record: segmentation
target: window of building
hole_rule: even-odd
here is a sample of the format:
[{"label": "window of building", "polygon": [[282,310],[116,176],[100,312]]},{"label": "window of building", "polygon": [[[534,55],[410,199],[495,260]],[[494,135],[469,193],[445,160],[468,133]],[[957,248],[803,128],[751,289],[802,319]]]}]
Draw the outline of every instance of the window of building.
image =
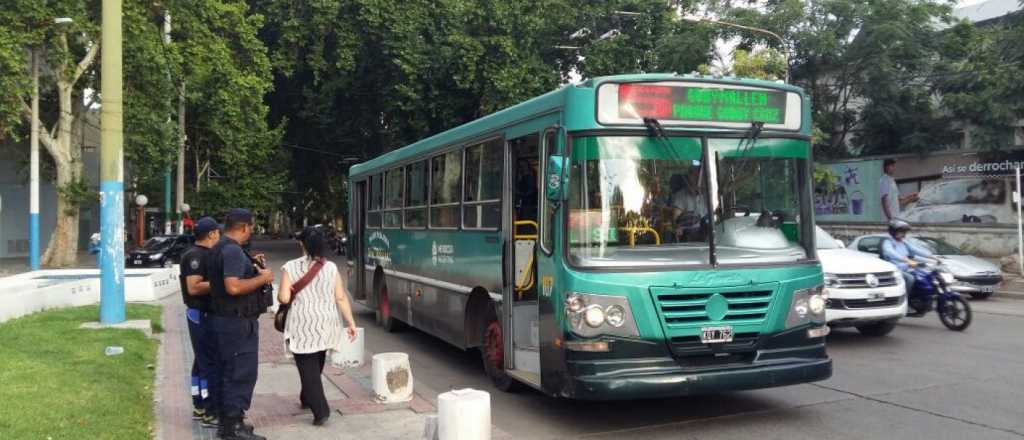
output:
[{"label": "window of building", "polygon": [[405,180],[406,184],[405,195],[404,226],[411,228],[422,228],[426,226],[426,218],[428,186],[427,175],[427,161],[421,161],[407,166]]},{"label": "window of building", "polygon": [[461,172],[462,168],[460,151],[454,151],[433,158],[431,162],[431,179],[430,228],[454,228],[458,227]]},{"label": "window of building", "polygon": [[501,196],[503,169],[503,143],[500,138],[471,146],[465,150],[464,171],[464,185],[465,189],[463,211],[463,227],[469,229],[497,229],[501,222]]},{"label": "window of building", "polygon": [[401,227],[401,211],[403,204],[403,168],[396,168],[386,172],[385,176],[383,224],[384,228],[397,228]]}]

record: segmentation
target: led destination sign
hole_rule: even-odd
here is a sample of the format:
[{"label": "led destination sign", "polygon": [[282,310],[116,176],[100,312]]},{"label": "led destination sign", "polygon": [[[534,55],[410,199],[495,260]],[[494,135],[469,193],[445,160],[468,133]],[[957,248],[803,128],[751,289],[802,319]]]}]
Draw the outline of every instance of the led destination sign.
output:
[{"label": "led destination sign", "polygon": [[618,88],[618,117],[624,119],[654,118],[665,121],[745,123],[759,121],[768,124],[786,124],[787,93],[780,91],[759,90],[740,88],[714,87],[675,86],[642,84],[621,84]]}]

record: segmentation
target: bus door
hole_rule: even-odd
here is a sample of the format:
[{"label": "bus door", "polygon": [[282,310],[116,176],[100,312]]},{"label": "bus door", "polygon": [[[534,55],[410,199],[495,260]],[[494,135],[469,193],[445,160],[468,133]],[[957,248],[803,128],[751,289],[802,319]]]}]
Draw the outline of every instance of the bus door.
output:
[{"label": "bus door", "polygon": [[351,202],[353,205],[349,212],[356,213],[350,216],[350,227],[348,233],[349,238],[346,251],[349,261],[349,278],[347,282],[350,290],[356,300],[365,301],[369,290],[366,285],[365,251],[364,242],[366,211],[366,195],[367,180],[356,183]]},{"label": "bus door", "polygon": [[539,325],[539,314],[538,303],[540,288],[538,274],[538,256],[543,255],[540,251],[539,209],[542,198],[540,192],[540,173],[541,137],[538,132],[509,140],[508,168],[509,172],[507,223],[510,227],[506,239],[509,244],[506,249],[507,275],[505,302],[512,307],[503,307],[506,314],[504,320],[510,328],[506,328],[506,346],[513,349],[506,351],[506,368],[521,380],[540,386]]}]

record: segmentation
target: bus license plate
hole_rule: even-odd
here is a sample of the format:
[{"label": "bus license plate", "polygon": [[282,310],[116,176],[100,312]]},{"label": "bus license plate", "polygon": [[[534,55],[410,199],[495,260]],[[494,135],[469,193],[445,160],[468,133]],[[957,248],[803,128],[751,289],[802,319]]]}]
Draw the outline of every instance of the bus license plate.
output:
[{"label": "bus license plate", "polygon": [[715,343],[725,343],[732,342],[734,334],[732,326],[724,326],[722,327],[705,327],[701,329],[701,342],[706,344]]}]

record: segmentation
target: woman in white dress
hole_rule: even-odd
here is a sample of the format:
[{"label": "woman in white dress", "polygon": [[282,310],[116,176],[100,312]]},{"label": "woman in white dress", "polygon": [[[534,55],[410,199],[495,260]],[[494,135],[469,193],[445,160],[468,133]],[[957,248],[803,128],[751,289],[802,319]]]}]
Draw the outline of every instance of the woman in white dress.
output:
[{"label": "woman in white dress", "polygon": [[[326,234],[318,227],[306,227],[298,237],[305,256],[287,262],[283,267],[278,299],[281,304],[291,304],[284,331],[285,346],[293,355],[299,374],[302,387],[299,400],[303,408],[310,408],[314,416],[313,424],[319,426],[324,424],[330,416],[330,410],[324,393],[321,377],[327,350],[336,348],[341,344],[342,332],[341,316],[347,323],[345,330],[349,341],[355,341],[356,328],[346,290],[336,265],[324,258],[327,248]],[[293,294],[291,288],[319,263],[320,269],[305,287]]]}]

